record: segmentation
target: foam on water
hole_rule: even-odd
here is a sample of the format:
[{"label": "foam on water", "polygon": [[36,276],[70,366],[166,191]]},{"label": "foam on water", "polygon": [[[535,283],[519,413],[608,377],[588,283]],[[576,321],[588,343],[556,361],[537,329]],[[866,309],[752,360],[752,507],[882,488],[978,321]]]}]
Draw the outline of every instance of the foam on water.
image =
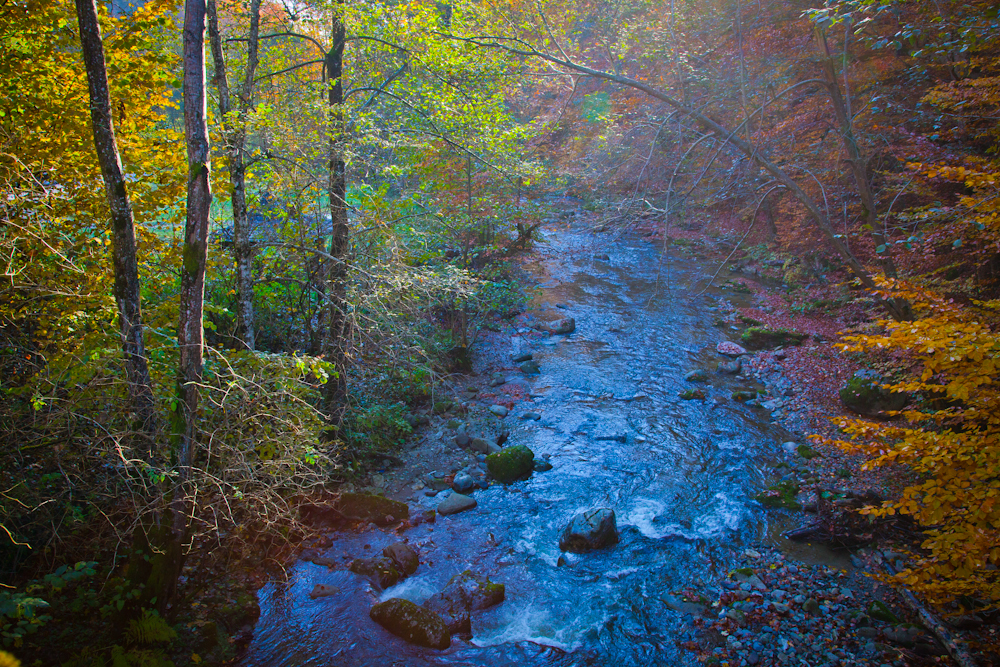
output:
[{"label": "foam on water", "polygon": [[392,598],[402,598],[420,605],[438,591],[439,585],[427,574],[412,576],[399,583],[384,590],[380,596],[380,601],[385,601]]},{"label": "foam on water", "polygon": [[572,627],[553,620],[549,611],[535,606],[516,608],[510,606],[498,627],[490,629],[475,627],[472,644],[482,647],[525,641],[560,649],[569,652],[574,651],[582,645],[580,639],[583,633]]}]

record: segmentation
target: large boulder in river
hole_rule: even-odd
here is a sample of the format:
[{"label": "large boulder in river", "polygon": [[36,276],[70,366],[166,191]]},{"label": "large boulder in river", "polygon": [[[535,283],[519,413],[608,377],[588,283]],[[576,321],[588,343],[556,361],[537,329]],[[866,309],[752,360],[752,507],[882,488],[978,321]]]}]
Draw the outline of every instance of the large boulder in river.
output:
[{"label": "large boulder in river", "polygon": [[407,600],[399,598],[393,598],[373,606],[370,612],[370,618],[393,634],[411,643],[434,649],[446,649],[451,645],[450,633],[443,619],[436,613]]},{"label": "large boulder in river", "polygon": [[376,558],[359,558],[351,562],[347,569],[353,573],[368,577],[379,589],[385,589],[394,585],[405,577],[395,560],[386,556]]},{"label": "large boulder in river", "polygon": [[895,393],[883,388],[881,379],[876,372],[863,370],[857,372],[853,378],[840,390],[839,395],[843,404],[851,410],[862,415],[872,417],[885,417],[885,411],[904,409],[910,397],[904,393]]},{"label": "large boulder in river", "polygon": [[390,525],[409,518],[409,509],[407,504],[376,495],[360,493],[343,493],[329,506],[310,504],[301,506],[300,511],[304,520],[311,523],[336,523],[346,521],[373,522],[379,525]]},{"label": "large boulder in river", "polygon": [[615,515],[614,511],[608,508],[596,508],[577,514],[562,533],[559,544],[562,550],[577,553],[582,553],[618,543],[618,534]]},{"label": "large boulder in river", "polygon": [[424,606],[440,615],[452,633],[471,632],[470,613],[500,604],[505,598],[505,585],[489,581],[488,577],[466,571],[452,577],[444,589],[427,600]]},{"label": "large boulder in river", "polygon": [[486,456],[486,461],[489,472],[497,481],[506,484],[510,483],[530,475],[533,469],[534,459],[534,452],[524,445],[517,445]]}]

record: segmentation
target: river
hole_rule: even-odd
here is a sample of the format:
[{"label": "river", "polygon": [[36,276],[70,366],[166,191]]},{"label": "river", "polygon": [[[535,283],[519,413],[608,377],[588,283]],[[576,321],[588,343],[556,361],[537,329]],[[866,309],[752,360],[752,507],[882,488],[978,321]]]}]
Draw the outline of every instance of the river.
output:
[{"label": "river", "polygon": [[[475,493],[478,508],[408,530],[404,535],[422,554],[418,573],[379,595],[364,577],[299,561],[283,582],[267,584],[259,593],[261,613],[244,665],[255,667],[323,665],[560,665],[698,665],[679,644],[694,637],[693,617],[678,610],[676,590],[712,590],[728,573],[736,554],[775,533],[766,513],[751,497],[762,488],[788,434],[770,423],[764,411],[730,400],[731,391],[751,383],[712,372],[706,400],[680,400],[678,393],[693,386],[683,376],[697,367],[713,370],[720,359],[714,347],[727,333],[715,326],[720,298],[738,298],[718,290],[695,296],[717,267],[699,260],[664,256],[656,244],[626,236],[597,251],[593,234],[581,226],[548,230],[538,259],[528,267],[539,283],[536,307],[552,316],[573,316],[577,322],[574,334],[543,339],[514,336],[513,346],[533,353],[543,372],[529,381],[534,404],[517,406],[508,418],[511,444],[525,444],[539,456],[549,453],[554,469],[507,487],[498,485]],[[473,616],[473,640],[454,639],[451,648],[440,652],[409,645],[370,621],[368,611],[377,598],[404,597],[419,603],[444,586],[453,574],[470,568],[506,585],[506,602]],[[559,534],[575,513],[594,507],[611,507],[617,514],[621,543],[603,551],[560,557]],[[339,533],[330,554],[372,555],[399,537],[378,531]],[[316,582],[338,586],[338,595],[312,600],[307,594]],[[527,408],[543,414],[542,421],[521,421],[516,416]],[[608,252],[611,261],[595,260],[595,252]]]}]

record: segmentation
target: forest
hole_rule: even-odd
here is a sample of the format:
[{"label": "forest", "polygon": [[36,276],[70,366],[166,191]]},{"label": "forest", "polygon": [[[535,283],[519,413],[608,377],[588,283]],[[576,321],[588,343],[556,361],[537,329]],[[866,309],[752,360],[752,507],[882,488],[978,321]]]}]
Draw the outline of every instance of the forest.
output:
[{"label": "forest", "polygon": [[[490,460],[519,443],[513,416],[532,389],[507,390],[510,362],[492,363],[511,337],[571,335],[573,330],[539,323],[540,289],[549,284],[531,267],[560,243],[564,228],[586,228],[587,258],[612,259],[636,238],[672,268],[694,262],[707,273],[685,299],[714,293],[718,337],[735,334],[739,379],[756,377],[763,389],[725,401],[788,410],[764,377],[785,358],[789,375],[835,402],[788,429],[807,444],[795,450],[821,473],[790,469],[760,492],[783,512],[794,503],[786,473],[817,476],[815,524],[805,527],[838,549],[861,549],[886,565],[865,577],[907,604],[865,656],[786,664],[1000,664],[1000,7],[986,0],[8,0],[0,5],[0,666],[244,664],[264,584],[282,579],[321,533],[316,516],[336,513],[338,530],[365,530],[344,517],[345,498],[389,495],[383,481],[414,460],[412,444],[445,432],[449,443],[482,413],[500,436],[489,462],[483,494],[508,487]],[[695,633],[674,664],[772,665],[731,640],[754,622]],[[711,404],[712,388],[682,383],[681,405]],[[879,494],[833,490],[851,475],[873,481]],[[491,387],[458,396],[456,386],[501,370]],[[921,625],[937,650],[889,634]],[[851,628],[879,619],[880,601],[845,621]],[[571,664],[549,655],[510,664]]]}]

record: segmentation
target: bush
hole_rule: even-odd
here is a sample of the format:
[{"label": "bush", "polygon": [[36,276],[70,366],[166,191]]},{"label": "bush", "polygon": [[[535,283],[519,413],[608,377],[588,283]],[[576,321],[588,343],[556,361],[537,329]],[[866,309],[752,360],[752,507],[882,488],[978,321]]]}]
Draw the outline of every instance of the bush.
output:
[{"label": "bush", "polygon": [[849,437],[849,441],[835,441],[843,448],[870,456],[866,468],[904,463],[920,475],[921,481],[904,489],[901,498],[862,511],[875,517],[906,513],[924,527],[925,538],[910,567],[898,574],[898,580],[938,604],[966,596],[1000,602],[1000,427],[1000,333],[1000,301],[978,302],[970,308],[932,292],[902,285],[882,296],[909,299],[920,319],[910,322],[881,322],[888,329],[884,335],[858,335],[845,338],[844,351],[892,351],[914,367],[911,376],[888,387],[893,391],[947,396],[942,406],[925,406],[924,410],[910,409],[901,413],[908,422],[898,425],[843,418],[834,420]]}]

